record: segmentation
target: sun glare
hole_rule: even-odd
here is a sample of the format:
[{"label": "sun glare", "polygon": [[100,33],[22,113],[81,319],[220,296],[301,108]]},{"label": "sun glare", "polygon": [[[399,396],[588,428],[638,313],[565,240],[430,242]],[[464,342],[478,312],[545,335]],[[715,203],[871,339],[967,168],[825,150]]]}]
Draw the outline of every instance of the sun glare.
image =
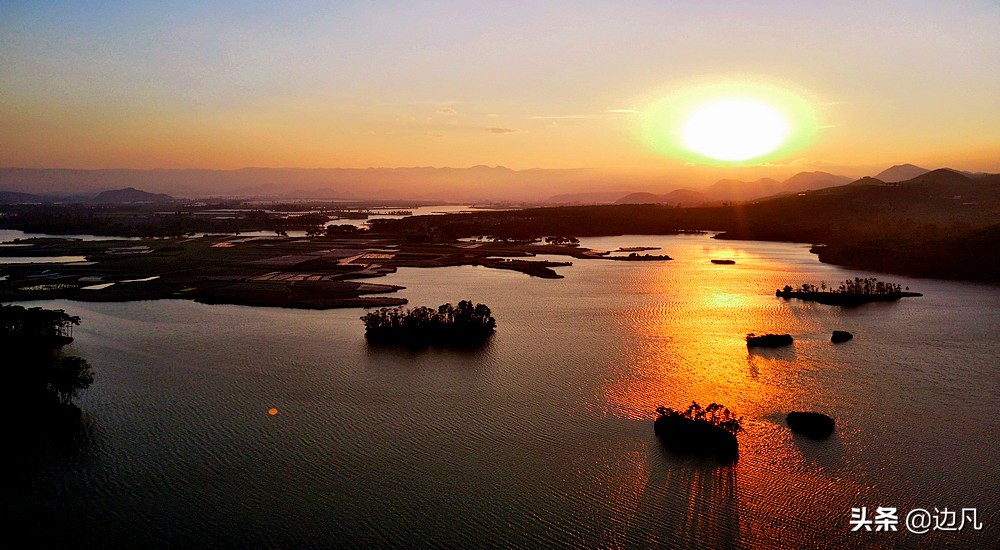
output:
[{"label": "sun glare", "polygon": [[811,143],[820,125],[811,99],[788,84],[744,77],[728,81],[679,83],[652,100],[640,117],[641,131],[650,147],[662,154],[680,158],[696,164],[738,165],[770,161],[785,157]]},{"label": "sun glare", "polygon": [[789,125],[778,111],[765,103],[746,98],[732,98],[712,102],[698,109],[687,119],[682,131],[684,144],[689,150],[711,158],[726,161],[744,161],[771,153],[782,145],[788,133]]}]

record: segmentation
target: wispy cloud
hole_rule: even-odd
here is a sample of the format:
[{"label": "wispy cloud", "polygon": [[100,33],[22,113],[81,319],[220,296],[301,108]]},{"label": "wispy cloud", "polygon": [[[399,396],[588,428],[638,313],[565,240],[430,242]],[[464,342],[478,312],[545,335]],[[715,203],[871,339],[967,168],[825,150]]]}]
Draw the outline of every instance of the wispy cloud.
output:
[{"label": "wispy cloud", "polygon": [[625,114],[638,113],[635,109],[619,108],[615,109],[609,109],[599,113],[581,114],[551,115],[540,115],[528,117],[529,119],[536,120],[549,120],[572,119],[583,119],[596,118],[610,114]]},{"label": "wispy cloud", "polygon": [[456,110],[450,107],[442,107],[437,109],[437,112],[443,114],[451,115],[458,114]]},{"label": "wispy cloud", "polygon": [[592,118],[598,115],[588,114],[574,114],[570,115],[550,115],[532,116],[528,119],[537,120],[545,120],[568,119],[581,119]]},{"label": "wispy cloud", "polygon": [[444,134],[437,133],[431,132],[426,132],[425,135],[429,137],[436,138],[441,138],[445,137]]},{"label": "wispy cloud", "polygon": [[487,132],[495,134],[499,134],[516,133],[521,131],[513,128],[491,127],[487,127],[486,130]]}]

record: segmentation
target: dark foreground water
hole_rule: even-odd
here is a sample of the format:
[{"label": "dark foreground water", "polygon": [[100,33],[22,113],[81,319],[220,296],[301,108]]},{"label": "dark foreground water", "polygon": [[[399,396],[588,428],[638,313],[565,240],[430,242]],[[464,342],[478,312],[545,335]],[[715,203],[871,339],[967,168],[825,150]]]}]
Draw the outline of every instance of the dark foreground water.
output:
[{"label": "dark foreground water", "polygon": [[[611,249],[624,245],[660,245],[676,260],[665,263],[575,261],[562,280],[540,280],[513,272],[467,267],[402,271],[380,282],[402,284],[413,306],[470,298],[491,305],[500,329],[483,350],[410,352],[366,347],[358,310],[316,312],[162,301],[115,304],[48,302],[84,319],[68,352],[83,355],[94,365],[98,381],[80,398],[88,426],[74,443],[8,451],[18,458],[4,481],[8,541],[21,532],[39,546],[407,547],[424,546],[723,547],[1000,546],[1000,338],[1000,288],[886,276],[926,296],[850,309],[776,299],[773,290],[787,283],[834,281],[867,274],[820,264],[801,244],[715,241],[703,236],[590,238],[588,246]],[[653,410],[660,404],[682,408],[691,401],[723,403],[745,418],[738,463],[727,465],[665,453],[652,433]],[[976,508],[984,529],[911,534],[902,522],[908,510]],[[817,409],[838,418],[833,439],[818,443],[792,435],[782,420],[789,410]],[[899,532],[850,532],[851,507],[897,507]],[[742,337],[750,332],[791,332],[795,347],[749,354]],[[855,340],[837,347],[828,341],[834,328],[855,332]],[[710,265],[709,258],[735,258],[734,266]]]}]

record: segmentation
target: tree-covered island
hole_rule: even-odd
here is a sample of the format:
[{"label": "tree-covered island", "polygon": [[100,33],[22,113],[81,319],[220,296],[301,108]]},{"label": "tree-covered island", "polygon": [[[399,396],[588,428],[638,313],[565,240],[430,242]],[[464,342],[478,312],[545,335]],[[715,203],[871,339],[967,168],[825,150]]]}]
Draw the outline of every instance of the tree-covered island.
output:
[{"label": "tree-covered island", "polygon": [[880,281],[876,278],[863,278],[855,277],[853,280],[849,279],[840,284],[838,288],[828,287],[824,281],[819,287],[805,282],[798,288],[793,288],[790,284],[776,291],[775,295],[784,298],[794,298],[806,301],[813,301],[829,305],[858,305],[870,302],[889,301],[896,301],[904,297],[919,297],[923,294],[908,291],[909,287],[904,288],[898,284]]},{"label": "tree-covered island", "polygon": [[716,457],[725,461],[735,460],[738,455],[738,443],[736,434],[742,430],[742,418],[738,418],[722,405],[715,403],[703,408],[693,401],[690,406],[683,411],[661,406],[656,409],[658,416],[654,423],[654,432],[666,448],[676,451]]},{"label": "tree-covered island", "polygon": [[411,309],[395,308],[382,308],[368,313],[360,318],[365,326],[365,335],[370,343],[401,344],[411,346],[441,345],[462,347],[481,345],[495,332],[496,322],[489,307],[484,304],[474,304],[470,301],[464,299],[455,306],[449,303],[441,305],[436,309],[424,306]]}]

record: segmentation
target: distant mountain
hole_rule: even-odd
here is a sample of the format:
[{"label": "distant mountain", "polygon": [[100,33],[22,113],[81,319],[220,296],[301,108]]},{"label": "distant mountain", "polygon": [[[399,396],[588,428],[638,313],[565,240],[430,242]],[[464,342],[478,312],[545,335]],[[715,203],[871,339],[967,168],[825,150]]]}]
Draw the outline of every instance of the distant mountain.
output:
[{"label": "distant mountain", "polygon": [[303,193],[317,191],[324,196],[383,200],[398,199],[464,201],[476,202],[486,200],[540,201],[557,194],[605,191],[621,186],[620,177],[591,169],[535,169],[515,170],[504,167],[473,166],[468,168],[433,167],[375,168],[248,168],[233,170],[182,169],[110,169],[88,170],[62,169],[0,168],[0,189],[29,193],[63,195],[83,193],[94,194],[106,189],[136,187],[155,193],[168,193],[175,196],[194,197],[243,196],[285,198],[292,191]]},{"label": "distant mountain", "polygon": [[686,206],[707,205],[728,202],[743,202],[830,187],[845,185],[851,182],[853,178],[822,172],[801,172],[781,182],[770,178],[763,178],[750,182],[734,179],[723,179],[699,191],[687,189],[678,189],[667,194],[633,193],[616,200],[616,204],[666,204]]},{"label": "distant mountain", "polygon": [[902,164],[893,166],[875,175],[874,178],[887,183],[893,183],[906,181],[930,172],[931,170],[910,164]]},{"label": "distant mountain", "polygon": [[[659,193],[685,186],[684,194],[654,197],[657,203],[689,205],[724,202],[744,202],[782,194],[795,193],[847,183],[847,178],[823,172],[803,172],[781,182],[767,178],[746,182],[733,179],[719,181],[705,189],[691,187],[693,179],[683,176],[673,182],[661,172],[649,171],[618,172],[599,169],[529,169],[515,170],[501,166],[492,167],[479,165],[466,168],[440,167],[368,168],[248,168],[233,170],[180,169],[103,169],[99,170],[0,168],[0,189],[34,195],[58,197],[62,200],[84,201],[107,189],[137,188],[148,192],[195,198],[223,197],[298,198],[360,200],[407,200],[461,202],[468,204],[484,202],[544,202],[553,204],[610,203],[622,198],[631,191],[643,189]],[[145,201],[161,199],[139,196],[128,200]],[[692,195],[692,188],[703,195]]]},{"label": "distant mountain", "polygon": [[761,178],[751,182],[746,182],[734,179],[723,179],[705,188],[701,192],[710,199],[731,202],[741,202],[763,197],[775,195],[786,191],[781,183],[771,178]]},{"label": "distant mountain", "polygon": [[948,185],[963,184],[979,180],[987,181],[996,179],[997,174],[972,174],[945,168],[928,171],[907,180],[891,182],[872,177],[863,177],[849,184],[848,187],[867,186],[910,186],[920,184],[933,184],[936,188],[941,189]]},{"label": "distant mountain", "polygon": [[875,185],[887,185],[884,181],[870,176],[866,176],[859,179],[848,184],[848,186]]},{"label": "distant mountain", "polygon": [[853,178],[820,171],[813,172],[801,172],[781,182],[785,191],[795,193],[799,192],[838,186],[845,185],[853,181]]},{"label": "distant mountain", "polygon": [[[959,172],[948,168],[943,168],[924,173],[909,180],[900,183],[901,185],[924,184],[933,184],[941,188],[946,185],[965,184],[975,181],[968,174]],[[987,176],[979,176],[980,179],[987,179]]]},{"label": "distant mountain", "polygon": [[13,204],[34,203],[49,202],[51,199],[47,197],[26,193],[7,191],[0,191],[0,204]]},{"label": "distant mountain", "polygon": [[617,200],[615,204],[663,204],[687,206],[698,205],[704,204],[710,202],[706,196],[700,192],[687,189],[678,189],[669,193],[663,194],[657,194],[641,192],[627,195]]},{"label": "distant mountain", "polygon": [[108,204],[137,203],[150,203],[173,202],[175,198],[166,194],[157,194],[148,192],[130,187],[128,188],[104,191],[100,193],[92,199],[92,202]]},{"label": "distant mountain", "polygon": [[545,204],[559,205],[590,204],[607,204],[614,203],[628,192],[623,191],[598,191],[594,192],[572,193],[557,194],[543,201]]},{"label": "distant mountain", "polygon": [[[297,199],[319,199],[346,200],[357,198],[349,193],[340,192],[336,190],[328,188],[320,188],[318,189],[299,189],[287,192],[284,196],[288,198]],[[250,194],[260,194],[258,193],[247,193]]]}]

